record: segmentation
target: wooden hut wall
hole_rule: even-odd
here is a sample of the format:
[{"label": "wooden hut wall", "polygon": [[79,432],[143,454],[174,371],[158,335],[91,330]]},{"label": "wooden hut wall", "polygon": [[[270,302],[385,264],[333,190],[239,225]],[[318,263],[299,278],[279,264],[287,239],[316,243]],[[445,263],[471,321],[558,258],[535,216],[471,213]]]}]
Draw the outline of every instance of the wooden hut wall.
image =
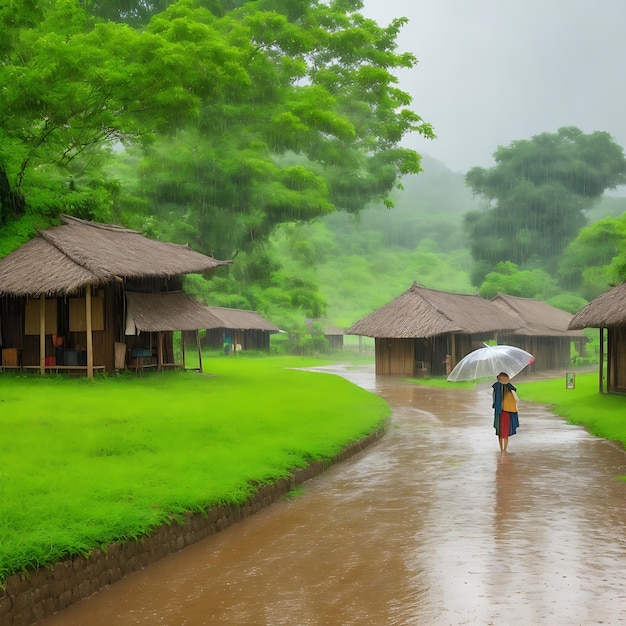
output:
[{"label": "wooden hut wall", "polygon": [[535,357],[535,361],[522,372],[525,374],[538,371],[569,368],[571,361],[571,338],[567,337],[543,337],[519,335],[498,335],[498,344],[512,345],[525,350],[530,353]]},{"label": "wooden hut wall", "polygon": [[[0,300],[0,318],[2,326],[2,348],[14,348],[19,351],[21,364],[27,366],[38,366],[40,361],[39,319],[36,320],[37,328],[35,333],[35,316],[39,316],[38,310],[40,305],[40,299],[5,297]],[[72,330],[77,322],[77,315],[84,317],[85,307],[77,307],[71,303],[81,297],[76,298],[62,297],[46,299],[45,346],[45,357],[54,357],[57,364],[64,365],[68,351],[74,351],[78,353],[86,349],[86,330]],[[104,297],[102,293],[93,299],[95,304],[91,319],[96,322],[93,334],[94,365],[107,365],[108,340],[105,329],[105,316],[103,304]],[[63,346],[55,346],[52,339],[53,334],[63,337]]]},{"label": "wooden hut wall", "polygon": [[[451,369],[465,356],[476,349],[483,347],[483,342],[479,339],[472,335],[462,334],[456,334],[451,340],[447,354],[449,354],[451,358],[450,363]],[[444,363],[444,370],[442,374],[446,373]]]},{"label": "wooden hut wall", "polygon": [[24,324],[24,314],[25,298],[13,297],[2,297],[0,300],[0,314],[1,332],[2,348],[11,348],[19,350],[23,350]]},{"label": "wooden hut wall", "polygon": [[618,393],[622,394],[626,393],[626,327],[614,327],[608,329],[608,344],[607,348],[608,370],[607,391],[610,393]]},{"label": "wooden hut wall", "polygon": [[220,350],[223,349],[224,343],[226,336],[225,330],[221,328],[216,328],[214,329],[208,329],[204,337],[201,342],[203,346],[208,346],[208,347]]},{"label": "wooden hut wall", "polygon": [[392,374],[410,376],[414,376],[415,362],[415,339],[380,338],[375,338],[375,366],[376,374]]},{"label": "wooden hut wall", "polygon": [[244,332],[244,340],[243,347],[247,350],[261,350],[268,351],[270,348],[270,332],[256,329],[251,329]]},{"label": "wooden hut wall", "polygon": [[329,349],[334,350],[338,350],[343,348],[343,335],[327,335],[325,336],[328,341]]},{"label": "wooden hut wall", "polygon": [[242,330],[237,331],[230,329],[217,328],[219,329],[208,329],[202,343],[204,345],[219,350],[223,349],[224,341],[228,336],[234,342],[232,343],[241,345],[244,350],[270,350],[270,332],[256,329]]}]

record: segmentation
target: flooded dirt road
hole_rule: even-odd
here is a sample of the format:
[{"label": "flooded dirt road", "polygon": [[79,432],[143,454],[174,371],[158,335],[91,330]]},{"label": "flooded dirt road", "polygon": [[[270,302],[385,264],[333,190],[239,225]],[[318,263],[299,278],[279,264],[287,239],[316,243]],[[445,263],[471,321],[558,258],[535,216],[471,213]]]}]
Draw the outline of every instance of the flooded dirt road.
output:
[{"label": "flooded dirt road", "polygon": [[471,391],[428,388],[379,377],[370,370],[341,372],[344,376],[384,397],[394,407],[389,432],[375,445],[305,484],[304,493],[294,501],[282,502],[111,586],[90,598],[42,622],[40,626],[183,625],[273,626],[392,625],[559,625],[626,624],[626,484],[616,477],[626,474],[626,455],[618,446],[596,438],[550,414],[544,407],[523,403],[523,380],[519,381],[521,427],[504,454],[500,452],[492,426],[490,386],[485,385]]}]

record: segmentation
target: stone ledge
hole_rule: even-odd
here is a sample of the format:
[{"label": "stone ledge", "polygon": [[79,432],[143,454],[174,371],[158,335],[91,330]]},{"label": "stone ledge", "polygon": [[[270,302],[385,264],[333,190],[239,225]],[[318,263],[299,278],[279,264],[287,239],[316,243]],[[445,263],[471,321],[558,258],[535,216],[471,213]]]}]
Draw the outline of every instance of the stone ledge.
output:
[{"label": "stone ledge", "polygon": [[242,505],[231,505],[212,508],[205,513],[188,513],[183,521],[161,526],[148,535],[137,540],[110,544],[106,550],[96,549],[87,557],[78,557],[59,562],[48,568],[43,568],[9,577],[0,591],[0,623],[4,626],[29,626],[87,597],[124,577],[184,548],[220,531],[276,502],[291,490],[308,480],[321,474],[332,465],[348,458],[361,451],[382,437],[386,430],[386,423],[363,439],[349,445],[331,460],[314,462],[304,468],[296,469],[287,477],[269,485],[263,485]]}]

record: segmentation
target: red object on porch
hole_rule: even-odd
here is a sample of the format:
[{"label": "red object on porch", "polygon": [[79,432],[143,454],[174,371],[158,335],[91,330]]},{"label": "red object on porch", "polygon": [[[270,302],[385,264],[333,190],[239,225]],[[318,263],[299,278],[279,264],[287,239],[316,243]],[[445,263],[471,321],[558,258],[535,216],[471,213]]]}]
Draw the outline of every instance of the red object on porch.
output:
[{"label": "red object on porch", "polygon": [[52,356],[48,357],[45,357],[45,358],[44,362],[45,366],[56,366],[56,357]]}]

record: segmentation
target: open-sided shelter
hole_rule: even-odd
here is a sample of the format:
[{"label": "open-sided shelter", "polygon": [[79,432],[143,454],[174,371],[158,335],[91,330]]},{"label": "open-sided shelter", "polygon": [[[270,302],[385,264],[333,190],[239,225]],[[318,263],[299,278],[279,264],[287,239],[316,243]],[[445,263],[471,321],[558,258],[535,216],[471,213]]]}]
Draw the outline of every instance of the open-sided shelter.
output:
[{"label": "open-sided shelter", "polygon": [[[569,329],[599,328],[600,337],[599,382],[599,391],[604,394],[606,384],[606,392],[622,394],[626,393],[626,282],[613,288],[595,299],[574,315],[569,325]],[[604,371],[605,351],[605,339],[606,341],[606,372]]]},{"label": "open-sided shelter", "polygon": [[84,371],[92,377],[94,370],[116,371],[133,359],[135,364],[162,366],[174,363],[172,331],[206,328],[216,321],[209,311],[182,291],[182,279],[185,274],[210,272],[232,261],[220,261],[192,250],[187,246],[153,241],[132,230],[119,226],[96,223],[62,215],[62,225],[38,232],[38,236],[0,260],[0,315],[3,368],[16,367],[46,371],[62,369]]},{"label": "open-sided shelter", "polygon": [[429,289],[414,283],[409,289],[391,302],[358,321],[347,330],[347,334],[373,337],[375,341],[376,374],[398,374],[408,376],[416,376],[425,374],[444,375],[464,356],[501,332],[514,330],[518,324],[516,320],[489,301],[477,295],[460,294]]},{"label": "open-sided shelter", "polygon": [[209,346],[229,352],[243,350],[261,350],[268,351],[270,347],[270,334],[281,332],[279,328],[255,311],[211,306],[206,308],[218,321],[217,325],[211,327],[207,326],[205,342]]},{"label": "open-sided shelter", "polygon": [[545,302],[537,299],[523,298],[499,293],[492,299],[493,303],[516,320],[519,326],[514,332],[498,334],[498,343],[520,347],[535,356],[535,361],[525,369],[524,374],[534,371],[567,368],[571,363],[571,343],[576,343],[579,354],[584,352],[585,337],[582,331],[568,329],[573,316],[568,312],[549,305]]}]

